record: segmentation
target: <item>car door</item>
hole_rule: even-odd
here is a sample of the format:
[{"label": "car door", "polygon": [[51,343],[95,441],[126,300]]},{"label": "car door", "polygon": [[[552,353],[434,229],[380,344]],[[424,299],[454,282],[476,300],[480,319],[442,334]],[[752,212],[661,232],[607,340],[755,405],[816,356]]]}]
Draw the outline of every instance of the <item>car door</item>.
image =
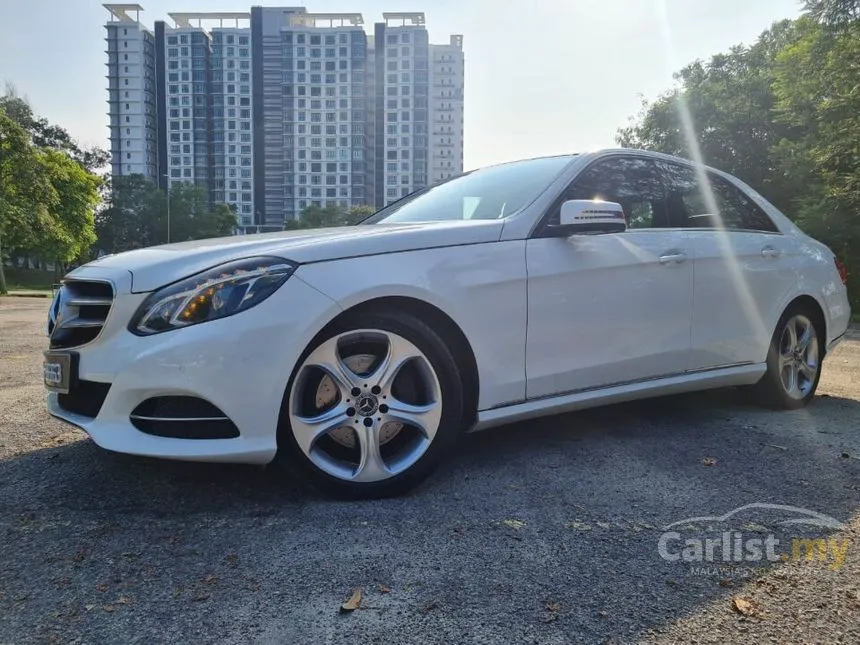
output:
[{"label": "car door", "polygon": [[527,243],[526,256],[528,275],[528,320],[526,346],[527,396],[533,398],[682,373],[689,357],[692,304],[692,250],[685,231],[669,228],[665,202],[666,194],[661,170],[654,159],[642,156],[612,156],[601,158],[580,173],[547,215],[547,221],[558,220],[559,207],[565,199],[601,199],[622,204],[630,227],[624,233],[581,235],[560,238],[541,236],[541,226]]},{"label": "car door", "polygon": [[720,175],[706,170],[698,174],[692,166],[664,161],[668,194],[669,215],[675,225],[687,225],[695,257],[692,339],[689,370],[698,370],[738,364],[764,361],[774,326],[780,314],[779,309],[796,278],[791,244],[762,209],[738,187]]}]

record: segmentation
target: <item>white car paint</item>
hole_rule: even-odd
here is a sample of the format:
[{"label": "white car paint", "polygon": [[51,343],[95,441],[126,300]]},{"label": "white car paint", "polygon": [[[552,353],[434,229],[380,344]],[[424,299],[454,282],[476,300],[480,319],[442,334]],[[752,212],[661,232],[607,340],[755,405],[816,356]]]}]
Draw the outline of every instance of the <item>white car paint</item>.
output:
[{"label": "white car paint", "polygon": [[[277,452],[276,425],[287,381],[302,354],[319,330],[348,308],[375,298],[412,298],[435,306],[461,328],[477,361],[479,389],[476,429],[549,413],[658,394],[755,382],[763,374],[768,342],[781,312],[796,296],[810,296],[820,303],[826,321],[826,346],[832,346],[845,333],[851,313],[829,249],[803,234],[775,208],[736,179],[722,175],[752,197],[777,224],[779,234],[716,233],[671,229],[633,230],[613,235],[542,238],[531,236],[545,212],[579,171],[595,160],[618,154],[664,159],[669,157],[637,151],[606,151],[571,157],[567,167],[529,204],[507,219],[361,226],[187,242],[109,256],[74,270],[67,278],[110,281],[116,297],[105,325],[97,339],[78,348],[80,378],[112,385],[95,419],[64,411],[56,394],[48,394],[49,413],[85,429],[100,446],[116,451],[175,459],[267,463]],[[128,332],[128,323],[149,292],[223,262],[264,255],[281,257],[300,265],[282,287],[259,305],[230,317],[146,337]],[[175,439],[144,434],[129,423],[129,413],[151,395],[192,394],[216,403],[240,430],[240,437],[228,439]],[[769,244],[781,249],[778,258],[762,258],[760,249]],[[737,279],[745,284],[750,294],[737,296]],[[752,301],[756,316],[743,316]],[[731,238],[727,246],[714,237]]]},{"label": "white car paint", "polygon": [[527,373],[528,399],[619,383],[684,373],[690,351],[690,326],[693,297],[693,260],[684,256],[683,249],[690,253],[687,232],[670,230],[658,233],[648,228],[616,234],[530,239],[527,243],[528,288]]}]

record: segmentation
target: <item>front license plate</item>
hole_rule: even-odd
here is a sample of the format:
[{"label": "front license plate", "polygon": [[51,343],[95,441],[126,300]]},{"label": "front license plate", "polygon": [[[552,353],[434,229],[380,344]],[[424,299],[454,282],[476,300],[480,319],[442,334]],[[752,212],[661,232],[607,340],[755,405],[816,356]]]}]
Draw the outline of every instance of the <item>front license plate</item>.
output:
[{"label": "front license plate", "polygon": [[43,364],[43,374],[45,387],[51,391],[62,393],[68,393],[71,379],[71,356],[68,354],[56,353],[45,353]]}]

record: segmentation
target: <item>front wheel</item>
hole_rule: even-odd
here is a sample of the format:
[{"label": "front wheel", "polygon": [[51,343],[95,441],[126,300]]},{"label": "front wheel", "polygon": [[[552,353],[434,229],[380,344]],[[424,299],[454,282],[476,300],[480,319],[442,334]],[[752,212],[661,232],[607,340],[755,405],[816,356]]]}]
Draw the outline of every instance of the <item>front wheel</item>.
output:
[{"label": "front wheel", "polygon": [[797,409],[806,405],[813,397],[817,388],[821,371],[821,355],[820,335],[811,313],[802,308],[792,308],[785,312],[779,322],[773,336],[767,358],[767,373],[753,388],[754,397],[770,407],[780,409]]},{"label": "front wheel", "polygon": [[358,313],[331,327],[307,349],[290,381],[281,413],[279,433],[279,460],[320,489],[342,497],[359,498],[385,497],[403,493],[423,480],[435,468],[459,435],[463,416],[462,384],[456,363],[443,340],[421,320],[405,312],[392,311]]}]

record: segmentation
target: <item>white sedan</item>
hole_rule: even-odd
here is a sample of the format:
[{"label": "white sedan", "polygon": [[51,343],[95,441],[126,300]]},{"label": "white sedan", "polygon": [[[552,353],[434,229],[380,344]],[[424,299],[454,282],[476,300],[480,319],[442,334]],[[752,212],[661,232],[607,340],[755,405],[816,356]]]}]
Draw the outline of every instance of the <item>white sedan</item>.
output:
[{"label": "white sedan", "polygon": [[44,370],[49,413],[85,430],[98,445],[113,451],[173,459],[264,464],[274,461],[324,490],[352,498],[401,493],[428,476],[463,432],[611,402],[724,386],[744,386],[760,401],[776,408],[798,409],[813,398],[825,356],[846,332],[850,316],[844,270],[829,248],[809,237],[755,191],[731,176],[668,156],[639,151],[611,150],[508,163],[471,172],[392,203],[358,226],[206,240],[138,250],[99,259],[68,274],[51,307]]}]

